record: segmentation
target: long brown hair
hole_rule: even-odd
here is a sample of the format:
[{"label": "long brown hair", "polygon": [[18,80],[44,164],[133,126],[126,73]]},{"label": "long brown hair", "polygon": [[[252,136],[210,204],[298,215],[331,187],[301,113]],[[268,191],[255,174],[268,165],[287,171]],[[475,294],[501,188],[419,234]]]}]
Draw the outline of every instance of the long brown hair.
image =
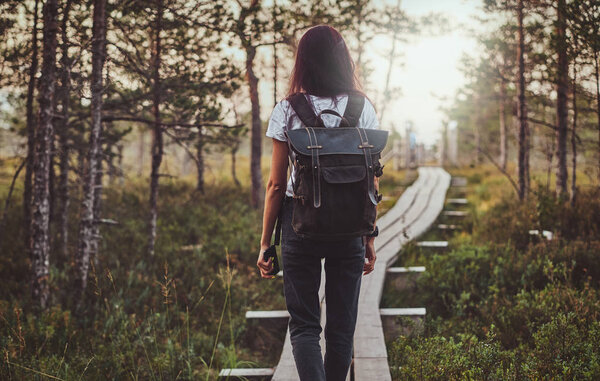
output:
[{"label": "long brown hair", "polygon": [[333,97],[346,93],[362,93],[361,86],[355,72],[355,66],[345,42],[340,33],[334,28],[328,25],[319,25],[309,29],[300,39],[296,53],[295,63],[292,73],[288,95],[300,92],[304,92],[313,95],[327,97]]}]

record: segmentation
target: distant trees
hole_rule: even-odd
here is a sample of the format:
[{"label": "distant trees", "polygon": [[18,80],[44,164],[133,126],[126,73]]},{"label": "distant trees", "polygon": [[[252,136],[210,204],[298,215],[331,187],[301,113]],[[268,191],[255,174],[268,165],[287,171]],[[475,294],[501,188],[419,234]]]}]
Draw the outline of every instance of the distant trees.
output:
[{"label": "distant trees", "polygon": [[[591,125],[600,126],[600,119],[593,123],[591,118],[600,97],[600,93],[592,93],[600,86],[593,76],[594,58],[594,36],[598,37],[598,6],[595,1],[573,1],[569,0],[528,2],[523,0],[484,0],[484,4],[492,23],[496,25],[491,32],[484,32],[481,39],[485,49],[477,70],[469,77],[482,86],[469,85],[458,93],[470,93],[484,103],[477,105],[457,98],[447,112],[450,120],[458,120],[463,130],[478,129],[485,135],[483,151],[498,152],[498,163],[490,156],[501,170],[506,172],[506,165],[510,157],[508,150],[512,139],[517,147],[517,193],[521,199],[526,198],[530,188],[530,161],[540,163],[536,155],[541,153],[547,165],[547,185],[554,171],[556,193],[564,200],[570,191],[572,200],[577,190],[575,170],[600,172],[600,165],[590,165],[591,145],[595,140],[591,134]],[[464,115],[479,115],[488,120],[484,115],[490,107],[496,108],[500,117],[497,122],[483,125],[475,118],[467,119]],[[490,87],[483,84],[493,77],[497,78],[496,85]],[[568,154],[571,155],[571,182],[569,190]],[[511,135],[509,128],[511,114],[516,123]],[[488,101],[498,99],[498,105],[493,107]],[[583,167],[576,164],[578,159],[585,159]],[[464,134],[467,139],[464,143],[469,145],[469,136]],[[500,38],[491,37],[495,32]],[[472,58],[464,62],[471,62],[476,59]]]}]

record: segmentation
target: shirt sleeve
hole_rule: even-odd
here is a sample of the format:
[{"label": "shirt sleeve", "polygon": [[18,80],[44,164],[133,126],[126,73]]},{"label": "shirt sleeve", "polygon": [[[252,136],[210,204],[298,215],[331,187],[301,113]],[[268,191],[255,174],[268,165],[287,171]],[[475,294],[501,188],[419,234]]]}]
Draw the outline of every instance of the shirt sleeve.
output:
[{"label": "shirt sleeve", "polygon": [[371,102],[367,99],[365,99],[363,111],[359,120],[359,124],[362,128],[369,129],[379,129],[379,122],[376,114],[375,109]]},{"label": "shirt sleeve", "polygon": [[267,127],[266,136],[272,138],[285,142],[287,141],[284,131],[288,120],[288,108],[289,103],[286,99],[276,104],[273,110]]}]

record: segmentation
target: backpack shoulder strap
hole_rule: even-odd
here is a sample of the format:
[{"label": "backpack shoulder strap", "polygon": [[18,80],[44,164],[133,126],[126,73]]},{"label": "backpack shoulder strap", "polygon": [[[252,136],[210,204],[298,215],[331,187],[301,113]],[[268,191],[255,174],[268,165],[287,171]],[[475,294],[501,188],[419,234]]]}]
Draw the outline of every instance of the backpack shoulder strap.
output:
[{"label": "backpack shoulder strap", "polygon": [[305,94],[301,93],[297,93],[288,97],[288,102],[289,101],[292,107],[302,122],[306,127],[315,127],[320,126],[319,120],[316,115],[314,111],[306,98]]},{"label": "backpack shoulder strap", "polygon": [[362,113],[364,107],[365,99],[363,96],[356,94],[348,94],[348,100],[347,105],[344,114],[344,118],[347,120],[350,127],[354,127],[358,126],[359,119]]}]

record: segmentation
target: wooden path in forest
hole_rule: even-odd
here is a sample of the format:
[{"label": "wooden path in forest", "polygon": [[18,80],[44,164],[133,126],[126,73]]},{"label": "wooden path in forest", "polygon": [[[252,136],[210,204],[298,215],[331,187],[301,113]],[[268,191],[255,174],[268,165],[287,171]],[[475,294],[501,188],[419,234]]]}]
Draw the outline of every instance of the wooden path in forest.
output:
[{"label": "wooden path in forest", "polygon": [[[354,359],[351,371],[355,373],[353,379],[358,381],[369,380],[385,381],[391,379],[379,306],[385,281],[386,270],[395,260],[401,247],[407,242],[427,231],[442,211],[447,190],[450,186],[451,176],[441,168],[433,167],[420,167],[418,171],[419,177],[402,195],[392,209],[378,220],[380,235],[375,241],[376,250],[378,259],[373,273],[363,277],[359,302],[359,309],[354,344]],[[295,365],[288,330],[280,360],[274,372],[272,380],[281,381],[295,381],[299,379]],[[325,279],[323,270],[319,294],[322,308],[321,313],[321,323],[324,328],[326,303],[324,296]],[[324,352],[325,347],[322,333],[321,347]]]}]

